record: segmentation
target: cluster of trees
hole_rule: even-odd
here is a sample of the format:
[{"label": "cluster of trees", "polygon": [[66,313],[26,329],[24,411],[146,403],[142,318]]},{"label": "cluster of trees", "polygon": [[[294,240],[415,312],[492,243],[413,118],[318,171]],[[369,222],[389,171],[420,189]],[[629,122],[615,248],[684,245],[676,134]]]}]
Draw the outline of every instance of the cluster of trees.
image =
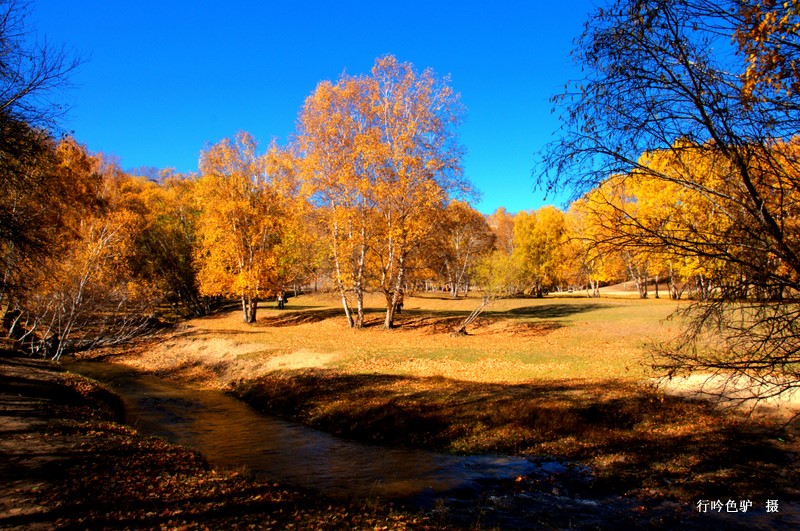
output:
[{"label": "cluster of trees", "polygon": [[45,99],[78,63],[56,49],[26,46],[23,9],[16,2],[0,1],[0,228],[0,305],[7,334],[35,347],[46,346],[56,358],[64,348],[122,340],[153,321],[147,318],[164,301],[184,313],[201,314],[222,295],[240,297],[245,321],[255,322],[258,302],[300,284],[327,278],[339,295],[350,326],[364,324],[364,292],[380,291],[386,300],[385,328],[391,328],[407,290],[446,286],[454,297],[476,285],[493,294],[585,287],[595,296],[601,284],[631,279],[643,297],[662,280],[676,299],[688,288],[697,300],[684,311],[690,324],[681,345],[661,348],[659,364],[669,371],[708,369],[756,378],[781,390],[800,383],[799,305],[784,300],[800,294],[800,120],[800,10],[795,2],[736,0],[612,0],[593,14],[574,52],[586,75],[556,99],[565,114],[561,137],[545,151],[538,185],[547,190],[568,186],[576,195],[567,212],[551,207],[512,215],[501,209],[486,218],[464,201],[473,194],[461,168],[462,151],[456,132],[463,110],[448,81],[389,56],[378,58],[370,74],[320,83],[301,108],[296,136],[286,148],[272,145],[261,154],[253,137],[243,132],[202,151],[199,175],[183,176],[166,171],[150,179],[126,174],[106,156],[91,154],[71,138],[54,139],[49,128],[60,109]]},{"label": "cluster of trees", "polygon": [[[155,323],[155,310],[166,303],[184,315],[203,315],[222,297],[240,297],[245,322],[254,322],[259,302],[306,283],[325,278],[339,290],[350,326],[363,326],[363,291],[379,290],[386,296],[386,328],[393,327],[394,312],[402,305],[404,290],[418,280],[452,286],[454,296],[469,283],[474,262],[494,243],[484,217],[458,198],[471,193],[460,168],[461,150],[454,133],[460,114],[458,98],[445,81],[388,56],[377,61],[371,75],[321,83],[302,108],[297,137],[288,147],[271,146],[262,153],[252,135],[242,132],[203,150],[197,175],[147,171],[147,177],[124,172],[111,157],[90,153],[71,137],[54,138],[42,114],[10,102],[3,123],[3,174],[0,216],[4,220],[0,243],[3,271],[0,299],[5,334],[24,346],[58,358],[64,350],[121,342]],[[51,65],[50,77],[64,77],[69,71],[61,61]],[[34,77],[30,83],[45,93],[53,86]],[[20,14],[16,4],[8,3],[6,21]]]},{"label": "cluster of trees", "polygon": [[[363,323],[363,294],[369,282],[375,280],[386,299],[385,328],[391,328],[419,248],[433,236],[437,218],[449,200],[468,191],[461,167],[462,148],[458,143],[455,129],[460,120],[461,111],[457,94],[430,70],[419,73],[408,63],[399,63],[392,55],[377,59],[370,76],[343,76],[337,83],[323,82],[306,101],[300,114],[297,146],[301,170],[312,204],[317,207],[332,254],[336,282],[347,317],[352,326],[360,327]],[[349,309],[348,292],[355,297],[355,316]]]},{"label": "cluster of trees", "polygon": [[7,163],[25,165],[25,186],[10,186],[2,195],[2,208],[11,215],[20,232],[4,234],[0,245],[3,273],[0,295],[6,335],[34,351],[43,349],[57,359],[66,348],[82,348],[125,341],[153,324],[153,310],[165,299],[200,313],[192,255],[194,245],[193,208],[188,193],[188,184],[180,179],[166,178],[162,184],[132,177],[121,171],[114,162],[100,155],[90,155],[84,147],[68,137],[57,141],[40,131],[30,130],[36,147],[36,159],[3,159]]}]

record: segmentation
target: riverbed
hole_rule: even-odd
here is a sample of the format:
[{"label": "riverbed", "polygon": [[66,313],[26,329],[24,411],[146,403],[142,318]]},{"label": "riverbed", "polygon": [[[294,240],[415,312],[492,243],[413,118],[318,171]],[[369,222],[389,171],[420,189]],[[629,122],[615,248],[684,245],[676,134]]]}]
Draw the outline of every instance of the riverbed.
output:
[{"label": "riverbed", "polygon": [[342,439],[317,430],[260,413],[244,403],[220,391],[195,389],[111,363],[79,361],[68,364],[69,369],[107,384],[124,402],[128,422],[144,433],[162,436],[173,442],[194,448],[203,454],[214,467],[243,468],[251,473],[301,487],[317,489],[330,496],[343,498],[376,496],[383,498],[415,500],[424,504],[439,495],[477,496],[485,489],[499,482],[533,476],[544,476],[567,472],[568,465],[555,461],[532,461],[521,457],[492,455],[458,456],[415,449],[370,445]]}]

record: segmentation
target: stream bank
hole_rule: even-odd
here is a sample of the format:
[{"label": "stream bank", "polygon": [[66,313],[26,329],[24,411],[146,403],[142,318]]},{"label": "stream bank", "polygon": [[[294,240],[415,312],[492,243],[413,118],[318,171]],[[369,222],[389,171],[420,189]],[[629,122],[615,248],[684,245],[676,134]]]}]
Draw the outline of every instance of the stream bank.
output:
[{"label": "stream bank", "polygon": [[0,355],[1,426],[0,476],[5,479],[0,497],[0,528],[26,529],[124,527],[137,529],[162,528],[263,528],[368,529],[535,528],[558,529],[710,529],[797,529],[791,514],[767,515],[761,514],[735,515],[697,514],[684,504],[624,496],[591,497],[575,495],[574,483],[556,475],[531,476],[484,486],[478,499],[454,500],[448,505],[437,505],[422,513],[402,509],[374,499],[348,501],[332,500],[314,492],[254,477],[243,469],[211,469],[201,455],[158,438],[145,437],[114,421],[114,406],[106,410],[97,399],[97,386],[62,372],[44,362]]},{"label": "stream bank", "polygon": [[[418,481],[410,487],[417,490],[417,496],[403,496],[399,499],[396,493],[379,492],[367,483],[368,492],[349,487],[344,494],[362,502],[366,499],[377,500],[376,495],[393,501],[399,506],[421,507],[437,528],[482,528],[521,529],[539,528],[564,529],[705,529],[710,526],[731,529],[794,529],[794,521],[783,522],[783,517],[753,511],[749,515],[697,514],[689,504],[652,497],[642,497],[599,492],[592,494],[590,470],[550,459],[534,461],[528,469],[504,478],[481,477],[473,478],[461,486],[443,493],[434,489],[419,491]],[[146,408],[157,410],[168,426],[177,425],[189,432],[206,431],[215,421],[204,420],[200,429],[193,420],[198,408],[203,409],[193,397],[166,396],[164,402],[145,392]],[[306,466],[311,470],[299,472],[301,477],[307,473],[314,482],[314,472],[319,471],[319,484],[325,493],[341,496],[341,492],[333,492],[329,467],[323,466],[298,445],[297,460],[290,463],[296,468]],[[360,447],[369,456],[385,452],[390,454],[397,451],[390,446]],[[267,453],[273,451],[270,436],[258,434],[253,446],[266,448]],[[308,480],[298,478],[296,469],[290,477],[283,477],[288,485]],[[342,481],[357,482],[361,464],[354,463],[355,475]],[[259,465],[248,462],[247,467],[260,474]],[[330,443],[324,443],[319,453],[323,454],[330,450]],[[170,387],[181,385],[174,381],[159,380]],[[102,373],[109,365],[93,363]],[[418,473],[424,482],[426,473],[423,466]],[[404,478],[412,482],[415,468],[412,462],[412,474]],[[275,469],[267,470],[268,477],[274,477]],[[209,393],[209,386],[201,386],[203,393]],[[150,423],[144,416],[136,422]],[[347,468],[349,463],[345,462],[337,466]]]},{"label": "stream bank", "polygon": [[144,436],[119,421],[119,402],[104,388],[91,381],[66,372],[51,363],[4,350],[0,354],[0,528],[25,530],[126,528],[131,529],[406,529],[448,529],[448,522],[432,520],[430,516],[403,512],[382,503],[352,503],[328,499],[316,493],[253,477],[244,470],[212,469],[201,454],[157,437]]}]

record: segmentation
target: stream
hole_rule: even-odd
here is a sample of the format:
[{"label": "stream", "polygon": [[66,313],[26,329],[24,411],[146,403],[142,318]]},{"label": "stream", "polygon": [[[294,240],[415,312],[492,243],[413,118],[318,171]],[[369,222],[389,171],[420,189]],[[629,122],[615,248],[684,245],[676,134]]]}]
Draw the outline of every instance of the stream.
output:
[{"label": "stream", "polygon": [[476,497],[489,485],[520,476],[545,475],[564,471],[566,466],[558,462],[534,463],[523,458],[491,455],[457,456],[422,450],[371,445],[341,439],[320,431],[260,413],[243,402],[218,391],[193,389],[112,363],[76,361],[68,365],[69,369],[107,384],[125,403],[127,422],[143,433],[162,436],[175,443],[191,447],[203,454],[212,466],[224,468],[244,468],[256,475],[300,487],[316,489],[334,498],[375,497],[410,500],[423,507],[439,496]]},{"label": "stream", "polygon": [[[219,391],[194,389],[113,363],[82,361],[65,362],[66,368],[105,383],[124,403],[127,421],[142,433],[159,436],[201,452],[213,467],[243,469],[259,477],[345,499],[377,498],[400,501],[425,510],[444,511],[456,522],[472,526],[475,522],[509,528],[547,527],[552,528],[637,528],[659,522],[658,526],[677,524],[686,529],[706,529],[710,523],[732,529],[798,529],[798,506],[790,503],[776,521],[770,515],[754,511],[746,515],[698,515],[685,505],[667,501],[655,503],[611,494],[587,500],[569,493],[576,484],[586,486],[592,479],[588,468],[555,460],[532,461],[519,457],[483,455],[458,456],[423,450],[372,445],[354,442],[258,412],[245,403]],[[518,478],[522,481],[513,488],[508,487]]]}]

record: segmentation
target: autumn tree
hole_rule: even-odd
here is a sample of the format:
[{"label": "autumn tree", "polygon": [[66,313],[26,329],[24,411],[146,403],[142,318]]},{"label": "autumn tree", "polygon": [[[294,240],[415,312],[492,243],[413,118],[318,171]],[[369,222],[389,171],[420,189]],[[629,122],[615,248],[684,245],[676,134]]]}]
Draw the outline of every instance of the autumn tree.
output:
[{"label": "autumn tree", "polygon": [[[645,215],[642,211],[643,202],[631,192],[631,185],[639,180],[625,176],[612,176],[582,198],[575,206],[580,213],[584,226],[580,228],[580,236],[589,247],[588,262],[584,262],[585,267],[596,260],[601,265],[593,264],[591,268],[595,274],[601,270],[608,270],[608,265],[613,264],[624,269],[624,278],[628,278],[635,284],[640,298],[647,298],[649,293],[649,285],[654,267],[654,256],[657,247],[646,241],[646,232],[643,226]],[[660,230],[664,227],[658,226],[653,230]]]},{"label": "autumn tree", "polygon": [[[302,156],[300,163],[303,179],[311,199],[326,230],[333,266],[333,276],[349,326],[360,328],[364,321],[364,294],[367,276],[367,255],[374,233],[372,213],[374,206],[369,190],[372,185],[365,160],[369,100],[362,80],[343,76],[336,84],[326,81],[319,84],[313,94],[306,99],[298,121],[297,145]],[[355,297],[355,316],[351,308],[350,293]]]},{"label": "autumn tree", "polygon": [[301,184],[299,176],[300,170],[299,157],[293,148],[281,148],[273,144],[265,155],[267,169],[273,184],[273,188],[281,205],[279,212],[281,239],[275,248],[278,288],[282,293],[291,290],[296,294],[302,285],[318,275],[325,261],[325,254],[319,239],[319,217]]},{"label": "autumn tree", "polygon": [[514,249],[511,256],[518,265],[522,278],[531,294],[542,298],[544,291],[561,286],[566,275],[565,265],[567,264],[565,250],[567,236],[564,213],[552,206],[547,206],[535,211],[518,213],[514,219]]},{"label": "autumn tree", "polygon": [[5,121],[1,126],[3,138],[0,144],[0,223],[0,257],[3,269],[0,281],[0,301],[6,310],[14,293],[25,288],[25,280],[31,268],[35,269],[38,263],[48,256],[55,241],[55,233],[62,225],[61,211],[50,208],[58,198],[57,191],[61,188],[59,180],[52,174],[54,144],[47,135],[30,127],[26,123]]},{"label": "autumn tree", "polygon": [[447,83],[448,79],[438,79],[430,68],[418,74],[410,63],[401,63],[391,55],[377,59],[370,76],[365,79],[368,89],[370,116],[369,147],[366,159],[373,183],[370,192],[381,220],[380,285],[387,302],[384,328],[392,328],[396,307],[403,297],[410,258],[434,227],[433,221],[452,195],[466,192],[468,188],[462,174],[461,159],[463,150],[458,142],[456,131],[462,113],[458,96]]},{"label": "autumn tree", "polygon": [[30,10],[30,3],[11,0],[1,0],[0,5],[0,262],[0,312],[8,311],[15,290],[25,289],[26,268],[48,257],[56,242],[61,219],[58,202],[62,191],[58,175],[52,172],[54,141],[49,130],[65,109],[56,99],[68,83],[70,75],[81,61],[60,48],[36,41],[33,37],[33,29],[27,21]]},{"label": "autumn tree", "polygon": [[413,255],[433,230],[436,214],[442,210],[452,194],[466,189],[461,172],[461,149],[454,134],[460,115],[458,97],[444,80],[438,79],[430,69],[418,74],[410,63],[401,63],[391,55],[377,59],[370,75],[357,77],[343,76],[337,84],[323,82],[306,102],[300,119],[299,144],[304,157],[305,175],[319,201],[327,210],[336,279],[350,325],[359,326],[363,320],[360,303],[356,321],[351,317],[346,293],[352,290],[360,302],[366,282],[367,253],[371,252],[378,271],[378,284],[386,299],[385,328],[392,328],[395,310],[402,299]]},{"label": "autumn tree", "polygon": [[30,136],[25,141],[31,143],[24,155],[18,153],[13,157],[3,158],[3,163],[24,166],[25,186],[9,186],[0,197],[0,201],[10,214],[4,219],[2,243],[3,275],[0,296],[3,306],[3,323],[7,334],[16,339],[26,339],[29,344],[37,339],[36,327],[41,318],[31,307],[30,303],[40,290],[42,280],[51,276],[51,268],[62,260],[76,238],[76,231],[82,217],[97,211],[99,205],[98,198],[102,188],[102,180],[95,170],[94,161],[79,144],[69,137],[56,144],[42,132],[33,130],[24,126]]},{"label": "autumn tree", "polygon": [[505,207],[500,207],[488,217],[487,222],[495,237],[495,248],[501,250],[510,255],[513,251],[514,219],[514,215],[506,211]]},{"label": "autumn tree", "polygon": [[742,92],[746,100],[755,100],[765,97],[772,97],[769,92],[776,92],[795,99],[800,92],[800,5],[796,2],[739,0],[734,7],[734,12],[739,18],[734,34],[739,50],[745,55],[746,67],[742,76],[743,81]]},{"label": "autumn tree", "polygon": [[575,284],[586,287],[587,296],[595,298],[600,297],[601,286],[620,282],[628,278],[628,272],[623,256],[615,242],[609,240],[610,236],[608,229],[604,224],[603,212],[607,213],[607,203],[602,196],[608,192],[606,183],[570,204],[569,210],[565,213],[566,229],[568,237],[566,252],[566,260],[569,273]]},{"label": "autumn tree", "polygon": [[493,240],[494,244],[491,252],[481,258],[476,266],[476,280],[483,291],[489,296],[508,296],[520,293],[524,290],[525,280],[518,258],[520,254],[514,255],[515,244],[514,237],[516,215],[508,212],[504,207],[499,207],[495,212],[488,216],[487,223],[494,236]]},{"label": "autumn tree", "polygon": [[[166,302],[180,315],[202,316],[209,310],[209,300],[200,295],[195,262],[195,252],[197,241],[197,226],[201,210],[194,199],[196,180],[190,176],[179,175],[169,170],[160,170],[148,178],[133,179],[140,184],[139,192],[144,223],[136,241],[135,268],[138,276],[154,283]],[[152,177],[157,178],[158,182],[153,182]]]},{"label": "autumn tree", "polygon": [[[575,55],[587,74],[558,99],[564,110],[564,128],[560,139],[547,150],[539,183],[543,187],[570,186],[579,194],[593,188],[611,176],[640,179],[645,178],[697,194],[729,230],[715,237],[707,230],[691,231],[690,219],[667,230],[644,230],[641,249],[653,242],[723,266],[725,279],[708,292],[708,300],[692,305],[687,312],[690,325],[682,344],[664,349],[658,365],[669,371],[702,369],[755,378],[774,391],[798,385],[800,348],[796,305],[777,304],[753,293],[797,292],[800,287],[800,240],[795,232],[798,201],[798,167],[793,138],[800,129],[800,106],[771,75],[747,76],[747,72],[795,50],[796,34],[778,31],[784,41],[765,40],[754,47],[734,45],[736,36],[753,30],[742,10],[751,8],[750,19],[776,11],[791,15],[793,4],[692,0],[617,0],[594,12],[582,37],[578,40]],[[649,164],[643,154],[668,151],[669,167]],[[649,227],[643,219],[638,227]]]},{"label": "autumn tree", "polygon": [[244,322],[255,323],[259,300],[275,294],[282,286],[279,249],[284,237],[286,224],[291,213],[286,206],[292,201],[291,186],[284,174],[268,163],[268,158],[258,153],[255,139],[248,133],[240,132],[233,138],[224,139],[203,152],[200,159],[201,177],[197,184],[197,201],[202,213],[198,222],[199,241],[197,247],[198,278],[201,293],[208,295],[234,295],[241,299]]},{"label": "autumn tree", "polygon": [[89,154],[85,147],[68,138],[57,143],[52,153],[53,163],[47,170],[63,184],[62,195],[52,202],[59,210],[58,238],[48,256],[38,257],[35,267],[28,268],[25,289],[17,291],[9,302],[11,311],[6,313],[8,334],[24,347],[57,360],[66,351],[72,352],[97,346],[119,344],[149,330],[153,323],[150,318],[160,298],[157,288],[138,271],[136,257],[139,251],[139,241],[149,212],[142,201],[143,191],[150,183],[132,178],[102,156]]},{"label": "autumn tree", "polygon": [[480,259],[490,251],[494,244],[494,236],[484,216],[464,201],[452,200],[443,212],[431,241],[431,248],[426,261],[436,263],[435,268],[444,282],[450,286],[451,297],[457,297],[463,287],[466,296],[472,278],[473,270]]}]

